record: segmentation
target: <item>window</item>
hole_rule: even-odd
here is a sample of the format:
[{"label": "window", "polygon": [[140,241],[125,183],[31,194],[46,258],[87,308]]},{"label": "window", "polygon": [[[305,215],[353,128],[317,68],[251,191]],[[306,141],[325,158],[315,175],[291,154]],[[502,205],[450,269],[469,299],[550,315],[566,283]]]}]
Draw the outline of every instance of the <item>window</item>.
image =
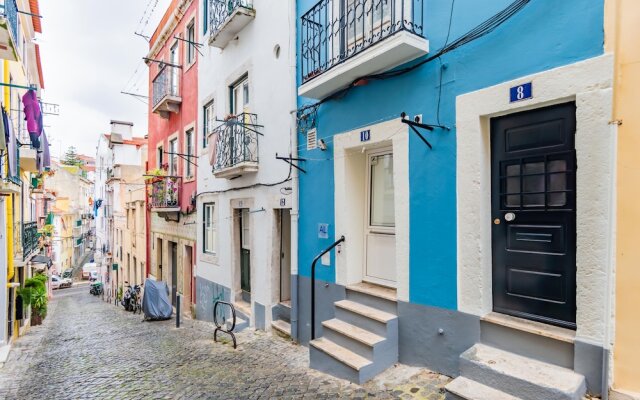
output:
[{"label": "window", "polygon": [[[179,95],[178,89],[179,81],[179,68],[175,67],[171,67],[171,95],[175,96]],[[170,63],[175,66],[179,64],[178,51],[178,44],[177,42],[171,47],[170,54]]]},{"label": "window", "polygon": [[163,155],[164,155],[162,146],[159,146],[157,150],[157,167],[160,169],[162,169],[163,164],[164,160],[163,159]]},{"label": "window", "polygon": [[173,176],[177,176],[178,174],[178,161],[176,153],[177,153],[177,139],[174,139],[169,142],[169,175]]},{"label": "window", "polygon": [[195,21],[193,21],[188,25],[187,30],[187,64],[192,64],[195,60]]},{"label": "window", "polygon": [[231,109],[231,113],[237,115],[246,112],[247,107],[249,104],[249,98],[250,92],[249,88],[248,77],[244,76],[246,77],[243,78],[231,87],[231,97],[230,101]]},{"label": "window", "polygon": [[186,165],[186,177],[193,177],[193,172],[192,163],[194,162],[193,158],[193,135],[194,129],[189,129],[185,135],[186,159],[185,161]]},{"label": "window", "polygon": [[215,115],[214,112],[214,103],[215,102],[211,101],[204,106],[203,115],[203,148],[207,148],[207,144],[208,136],[210,135],[214,128]]},{"label": "window", "polygon": [[215,249],[216,237],[216,228],[214,223],[214,219],[215,203],[204,203],[203,206],[203,250],[205,253],[214,254],[216,253]]}]

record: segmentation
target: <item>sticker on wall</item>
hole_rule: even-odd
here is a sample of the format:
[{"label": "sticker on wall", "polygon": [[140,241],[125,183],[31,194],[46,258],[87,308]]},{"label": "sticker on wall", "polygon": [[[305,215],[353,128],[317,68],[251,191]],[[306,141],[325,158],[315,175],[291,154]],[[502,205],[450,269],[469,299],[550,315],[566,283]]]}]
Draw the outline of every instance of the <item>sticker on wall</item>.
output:
[{"label": "sticker on wall", "polygon": [[328,239],[329,237],[329,224],[324,223],[320,223],[319,225],[318,223],[318,238],[321,239]]},{"label": "sticker on wall", "polygon": [[529,82],[510,88],[510,101],[511,103],[529,99],[533,98],[532,97],[532,82]]}]

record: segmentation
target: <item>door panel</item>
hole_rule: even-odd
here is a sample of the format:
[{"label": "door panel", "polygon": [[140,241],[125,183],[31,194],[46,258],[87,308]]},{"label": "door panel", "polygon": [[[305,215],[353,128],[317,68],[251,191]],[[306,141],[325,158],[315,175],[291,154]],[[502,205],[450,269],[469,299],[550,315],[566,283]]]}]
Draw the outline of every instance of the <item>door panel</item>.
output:
[{"label": "door panel", "polygon": [[389,234],[379,234],[371,233],[366,236],[366,241],[367,255],[366,253],[367,265],[366,277],[370,282],[394,286],[396,281],[395,256],[395,245],[396,247],[395,235]]},{"label": "door panel", "polygon": [[492,219],[493,307],[495,311],[569,328],[575,329],[576,259],[576,166],[574,138],[575,132],[575,103],[564,104],[491,119],[492,176]]},{"label": "door panel", "polygon": [[171,260],[171,275],[172,273],[171,280],[172,303],[175,307],[176,304],[177,290],[178,271],[177,273],[177,244],[173,242],[170,242]]},{"label": "door panel", "polygon": [[250,258],[250,240],[249,217],[249,209],[242,209],[240,213],[240,233],[241,253],[240,257],[241,263],[241,288],[244,292],[251,293]]},{"label": "door panel", "polygon": [[291,239],[291,221],[290,210],[286,209],[280,210],[281,226],[281,241],[280,258],[281,262],[280,269],[280,301],[286,301],[290,300],[291,292],[291,253],[290,249]]}]

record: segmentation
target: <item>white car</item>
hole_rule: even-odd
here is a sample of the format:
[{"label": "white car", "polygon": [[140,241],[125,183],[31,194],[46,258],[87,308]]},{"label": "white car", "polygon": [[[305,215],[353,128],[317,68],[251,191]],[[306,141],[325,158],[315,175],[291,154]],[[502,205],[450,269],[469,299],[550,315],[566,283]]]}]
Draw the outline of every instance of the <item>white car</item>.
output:
[{"label": "white car", "polygon": [[70,278],[60,278],[60,284],[59,288],[67,288],[72,286],[73,284],[73,280]]},{"label": "white car", "polygon": [[53,275],[51,278],[51,288],[54,290],[59,289],[61,284],[62,279],[58,276],[57,275]]}]

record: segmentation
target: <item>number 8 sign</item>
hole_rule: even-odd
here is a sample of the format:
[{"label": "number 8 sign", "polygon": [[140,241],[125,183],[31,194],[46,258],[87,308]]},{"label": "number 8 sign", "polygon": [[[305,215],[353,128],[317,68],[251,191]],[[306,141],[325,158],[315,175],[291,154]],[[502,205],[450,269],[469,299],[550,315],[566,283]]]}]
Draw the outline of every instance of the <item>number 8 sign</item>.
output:
[{"label": "number 8 sign", "polygon": [[532,83],[530,82],[521,85],[510,88],[510,102],[515,102],[533,98],[532,97]]}]

